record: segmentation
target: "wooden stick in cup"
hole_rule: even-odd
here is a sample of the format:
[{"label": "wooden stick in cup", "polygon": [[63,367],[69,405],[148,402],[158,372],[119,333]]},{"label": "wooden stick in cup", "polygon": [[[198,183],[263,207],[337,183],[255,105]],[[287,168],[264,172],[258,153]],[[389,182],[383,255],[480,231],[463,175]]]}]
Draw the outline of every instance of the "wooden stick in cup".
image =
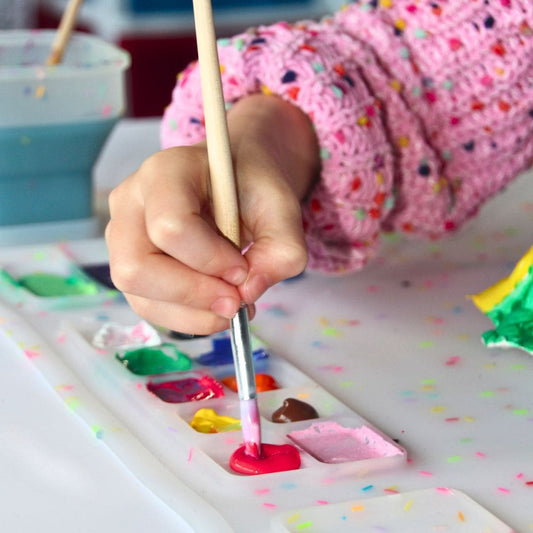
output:
[{"label": "wooden stick in cup", "polygon": [[69,1],[64,11],[52,45],[51,51],[47,59],[46,64],[50,66],[55,65],[61,62],[66,47],[71,35],[76,20],[77,14],[84,0],[69,0]]}]

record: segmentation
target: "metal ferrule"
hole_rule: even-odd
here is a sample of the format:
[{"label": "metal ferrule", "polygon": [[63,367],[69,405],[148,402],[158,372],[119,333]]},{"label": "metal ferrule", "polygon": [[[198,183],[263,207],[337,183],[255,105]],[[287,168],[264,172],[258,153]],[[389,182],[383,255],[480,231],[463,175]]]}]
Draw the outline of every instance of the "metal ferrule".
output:
[{"label": "metal ferrule", "polygon": [[243,400],[255,399],[257,395],[256,391],[255,376],[252,351],[251,346],[251,338],[247,310],[246,305],[242,304],[238,312],[231,322],[231,339],[234,363],[235,367],[239,398]]}]

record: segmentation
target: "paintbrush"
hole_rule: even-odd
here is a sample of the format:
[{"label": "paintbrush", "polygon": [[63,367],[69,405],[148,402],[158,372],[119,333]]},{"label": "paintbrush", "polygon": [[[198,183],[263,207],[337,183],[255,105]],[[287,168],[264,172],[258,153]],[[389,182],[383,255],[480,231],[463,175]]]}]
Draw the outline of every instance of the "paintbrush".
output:
[{"label": "paintbrush", "polygon": [[80,8],[83,0],[69,0],[62,15],[60,23],[54,39],[52,45],[50,53],[47,59],[46,64],[50,66],[60,63],[74,27],[78,11]]},{"label": "paintbrush", "polygon": [[[240,249],[240,235],[239,212],[235,178],[233,167],[219,65],[211,0],[193,0],[194,15],[204,110],[211,190],[215,222],[221,233]],[[240,405],[242,431],[245,448],[248,454],[259,458],[261,451],[261,430],[257,399],[254,369],[247,310],[243,303],[238,313],[231,321],[231,338]]]}]

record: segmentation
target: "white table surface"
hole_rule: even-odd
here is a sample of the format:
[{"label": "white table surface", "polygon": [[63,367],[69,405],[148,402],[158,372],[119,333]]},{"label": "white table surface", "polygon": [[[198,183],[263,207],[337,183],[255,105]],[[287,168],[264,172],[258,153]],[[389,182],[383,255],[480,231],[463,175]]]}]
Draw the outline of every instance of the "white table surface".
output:
[{"label": "white table surface", "polygon": [[[401,491],[446,486],[462,490],[513,528],[524,533],[533,530],[533,357],[518,350],[489,350],[480,344],[480,334],[492,325],[466,298],[509,274],[516,261],[533,243],[533,172],[523,176],[481,211],[480,216],[450,240],[429,243],[386,238],[379,258],[361,273],[339,279],[308,273],[301,280],[280,284],[262,297],[253,330],[281,354],[351,408],[400,442],[408,451],[410,461],[407,467],[375,479],[355,479],[352,497],[381,496],[388,486]],[[0,472],[1,530],[8,532],[95,532],[188,531],[182,520],[141,483],[118,458],[72,414],[31,363],[0,340]],[[116,128],[95,169],[98,211],[105,220],[105,193],[138,166],[144,157],[158,148],[158,128],[156,120],[124,121]]]},{"label": "white table surface", "polygon": [[[0,530],[11,533],[24,533],[37,530],[43,532],[130,532],[187,531],[187,527],[178,516],[158,499],[150,494],[101,442],[88,436],[85,424],[66,410],[64,404],[29,361],[23,359],[7,346],[0,344],[0,506]],[[105,190],[118,183],[138,166],[142,159],[158,149],[157,120],[122,121],[113,132],[95,169],[95,179],[98,211],[104,222],[106,218]]]}]

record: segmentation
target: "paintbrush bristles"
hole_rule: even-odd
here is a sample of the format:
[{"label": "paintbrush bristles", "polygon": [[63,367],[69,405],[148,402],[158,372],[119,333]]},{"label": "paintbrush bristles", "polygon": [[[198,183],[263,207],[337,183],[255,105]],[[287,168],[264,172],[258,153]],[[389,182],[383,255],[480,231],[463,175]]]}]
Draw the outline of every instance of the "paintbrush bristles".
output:
[{"label": "paintbrush bristles", "polygon": [[52,48],[46,62],[48,66],[59,64],[62,60],[64,52],[71,35],[76,19],[78,11],[82,4],[83,0],[70,0],[67,5],[61,19],[60,24],[52,44]]},{"label": "paintbrush bristles", "polygon": [[216,223],[220,231],[238,247],[240,247],[240,235],[238,202],[228,129],[226,119],[226,112],[223,94],[213,18],[210,0],[193,0],[194,16],[201,78],[202,98],[203,97],[210,176],[213,209]]}]

